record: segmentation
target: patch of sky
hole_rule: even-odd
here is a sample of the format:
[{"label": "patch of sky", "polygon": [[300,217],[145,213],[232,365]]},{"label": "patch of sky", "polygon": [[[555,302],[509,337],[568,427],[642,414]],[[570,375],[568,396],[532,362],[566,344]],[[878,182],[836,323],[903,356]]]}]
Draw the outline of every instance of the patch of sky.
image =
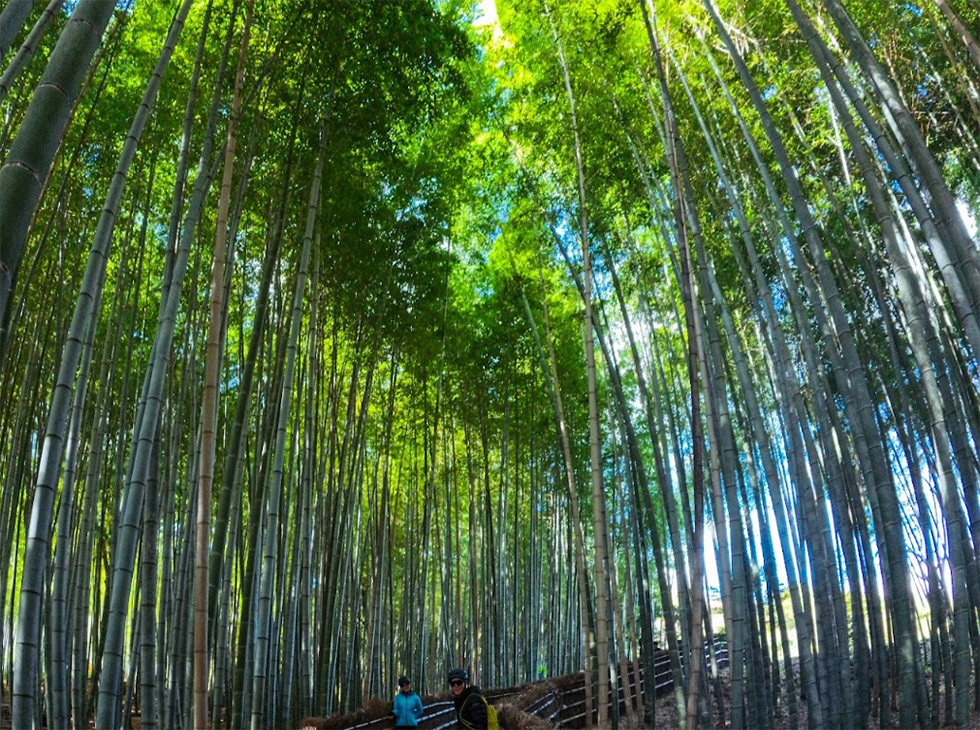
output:
[{"label": "patch of sky", "polygon": [[232,373],[228,374],[219,385],[220,392],[224,394],[235,391],[239,384],[239,372],[237,368],[234,368]]},{"label": "patch of sky", "polygon": [[770,291],[774,306],[777,312],[785,311],[788,303],[788,298],[785,290],[781,282],[777,280],[772,282],[770,285]]},{"label": "patch of sky", "polygon": [[497,293],[491,284],[485,282],[481,282],[474,285],[473,289],[480,299],[484,300],[492,298]]},{"label": "patch of sky", "polygon": [[[838,413],[842,414],[846,413],[846,402],[843,394],[839,392],[832,393],[832,400],[835,409]],[[844,428],[850,430],[846,424]]]},{"label": "patch of sky", "polygon": [[789,240],[786,236],[780,236],[778,244],[780,248],[782,255],[787,262],[791,265],[795,262],[796,258],[791,244]]},{"label": "patch of sky", "polygon": [[151,236],[156,240],[161,242],[161,245],[165,245],[168,234],[168,228],[162,222],[158,222],[150,225]]},{"label": "patch of sky", "polygon": [[956,205],[962,219],[967,229],[969,236],[974,239],[975,244],[977,239],[978,227],[977,220],[974,212],[970,205],[964,199],[958,199]]},{"label": "patch of sky", "polygon": [[767,101],[771,99],[775,96],[778,91],[778,87],[774,84],[769,85],[769,86],[762,90],[762,95],[763,99]]},{"label": "patch of sky", "polygon": [[496,7],[495,0],[480,0],[477,6],[478,11],[472,24],[476,27],[494,26],[499,24]]},{"label": "patch of sky", "polygon": [[[915,589],[914,596],[919,610],[925,610],[928,591],[928,578],[930,567],[925,558],[926,552],[919,520],[924,519],[932,524],[942,524],[943,510],[936,485],[924,483],[917,498],[911,471],[917,470],[928,479],[934,472],[928,465],[908,463],[904,457],[905,453],[901,438],[895,429],[889,429],[887,436],[891,458],[891,466],[895,479],[900,511],[903,516],[902,523],[905,527],[903,533],[912,563],[910,572]],[[933,541],[933,549],[937,551],[936,559],[939,565],[939,579],[946,584],[946,590],[952,591],[952,577],[949,571],[948,555],[945,541]],[[918,458],[918,452],[912,452],[913,459]]]},{"label": "patch of sky", "polygon": [[414,218],[416,218],[421,221],[426,221],[425,210],[427,200],[419,196],[413,196],[409,201],[407,205],[395,211],[395,219],[400,222]]},{"label": "patch of sky", "polygon": [[[495,220],[499,224],[503,224],[509,222],[510,204],[510,196],[506,195],[495,196],[489,195],[484,198],[490,206]],[[493,239],[499,236],[500,232],[500,228],[498,224],[495,228]]]},{"label": "patch of sky", "polygon": [[[581,249],[579,243],[576,227],[570,219],[574,212],[565,210],[552,211],[556,219],[555,223],[552,224],[552,230],[561,243],[569,258],[576,265],[581,265]],[[560,260],[560,253],[556,250],[555,255],[558,260]]]},{"label": "patch of sky", "polygon": [[[66,16],[70,16],[75,10],[80,0],[65,0],[61,7],[61,12]],[[115,6],[117,10],[124,12],[130,12],[134,4],[135,0],[116,0]]]},{"label": "patch of sky", "polygon": [[477,29],[486,31],[490,31],[492,42],[497,43],[503,41],[503,34],[498,17],[495,0],[480,0],[477,6],[477,10],[472,25]]}]

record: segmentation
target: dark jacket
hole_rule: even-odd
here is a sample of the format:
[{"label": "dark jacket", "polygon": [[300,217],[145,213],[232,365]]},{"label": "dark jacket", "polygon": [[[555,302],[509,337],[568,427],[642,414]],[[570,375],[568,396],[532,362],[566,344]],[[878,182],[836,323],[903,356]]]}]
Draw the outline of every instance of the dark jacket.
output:
[{"label": "dark jacket", "polygon": [[454,698],[455,711],[457,720],[457,727],[469,730],[488,730],[488,719],[486,707],[479,687],[469,685],[459,696]]}]

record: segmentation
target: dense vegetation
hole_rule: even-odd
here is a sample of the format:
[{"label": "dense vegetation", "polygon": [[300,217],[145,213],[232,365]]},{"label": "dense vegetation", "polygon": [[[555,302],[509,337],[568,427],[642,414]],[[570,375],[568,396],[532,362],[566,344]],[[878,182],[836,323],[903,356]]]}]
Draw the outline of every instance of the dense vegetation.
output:
[{"label": "dense vegetation", "polygon": [[[669,0],[527,0],[470,5],[456,0],[77,0],[9,0],[0,11],[0,672],[14,727],[124,727],[138,710],[142,727],[293,727],[302,716],[348,710],[392,692],[398,675],[411,673],[420,692],[439,691],[446,668],[465,665],[485,687],[584,669],[599,727],[617,725],[602,698],[618,661],[651,659],[655,641],[670,651],[681,724],[834,728],[968,726],[980,688],[980,268],[975,226],[980,186],[980,9],[968,0]],[[713,694],[712,667],[689,649],[720,633],[729,642],[731,695]]]}]

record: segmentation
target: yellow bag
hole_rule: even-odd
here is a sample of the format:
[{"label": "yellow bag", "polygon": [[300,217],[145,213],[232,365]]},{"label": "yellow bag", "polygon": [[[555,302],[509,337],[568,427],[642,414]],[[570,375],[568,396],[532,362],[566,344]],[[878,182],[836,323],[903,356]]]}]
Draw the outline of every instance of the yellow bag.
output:
[{"label": "yellow bag", "polygon": [[488,730],[499,730],[499,724],[495,708],[487,702],[486,698],[481,695],[486,707],[488,722]]},{"label": "yellow bag", "polygon": [[[499,730],[499,723],[495,708],[491,705],[489,703],[483,695],[474,693],[484,703],[487,716],[487,726],[488,730]],[[470,728],[470,724],[460,716],[460,722],[465,726]],[[471,700],[474,695],[472,693],[466,700],[466,704]]]}]

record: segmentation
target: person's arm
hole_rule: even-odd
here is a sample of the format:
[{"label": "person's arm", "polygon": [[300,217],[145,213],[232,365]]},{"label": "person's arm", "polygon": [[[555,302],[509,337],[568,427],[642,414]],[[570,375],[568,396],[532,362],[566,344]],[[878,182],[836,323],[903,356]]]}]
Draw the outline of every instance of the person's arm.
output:
[{"label": "person's arm", "polygon": [[415,698],[415,702],[414,713],[417,718],[421,718],[424,713],[424,709],[420,698],[416,693]]}]

